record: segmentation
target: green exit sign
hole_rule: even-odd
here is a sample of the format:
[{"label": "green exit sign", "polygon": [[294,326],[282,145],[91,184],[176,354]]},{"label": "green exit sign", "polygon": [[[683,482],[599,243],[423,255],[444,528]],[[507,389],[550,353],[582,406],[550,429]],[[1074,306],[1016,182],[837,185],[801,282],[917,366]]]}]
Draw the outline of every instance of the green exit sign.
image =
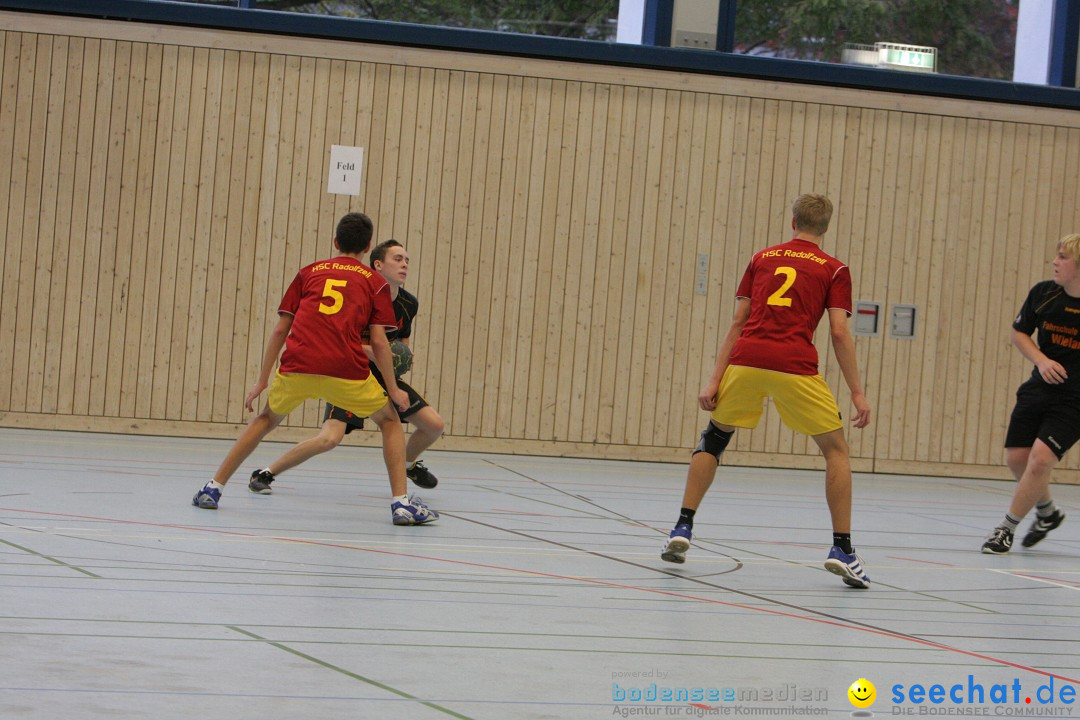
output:
[{"label": "green exit sign", "polygon": [[930,69],[934,68],[935,57],[934,53],[908,50],[899,50],[891,49],[887,51],[886,60],[887,64],[909,67]]}]

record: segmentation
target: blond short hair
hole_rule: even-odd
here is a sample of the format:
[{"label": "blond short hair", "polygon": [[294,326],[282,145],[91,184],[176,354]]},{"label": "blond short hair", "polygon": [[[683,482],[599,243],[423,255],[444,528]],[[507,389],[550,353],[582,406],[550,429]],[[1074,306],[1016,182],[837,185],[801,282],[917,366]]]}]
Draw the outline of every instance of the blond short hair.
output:
[{"label": "blond short hair", "polygon": [[1062,251],[1066,256],[1075,261],[1080,262],[1080,233],[1073,233],[1064,236],[1058,243],[1058,250]]},{"label": "blond short hair", "polygon": [[826,196],[817,194],[804,194],[796,198],[792,206],[792,213],[796,230],[808,232],[817,236],[823,235],[828,229],[833,211],[833,206],[831,202]]}]

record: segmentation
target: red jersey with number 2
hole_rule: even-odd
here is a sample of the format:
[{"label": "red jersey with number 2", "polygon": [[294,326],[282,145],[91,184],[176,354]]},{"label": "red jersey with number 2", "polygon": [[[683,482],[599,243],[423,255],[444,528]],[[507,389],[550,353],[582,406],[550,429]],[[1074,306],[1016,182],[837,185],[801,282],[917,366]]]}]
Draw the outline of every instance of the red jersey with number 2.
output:
[{"label": "red jersey with number 2", "polygon": [[278,312],[294,315],[294,319],[279,366],[280,373],[316,374],[351,380],[362,380],[370,375],[368,359],[362,347],[362,333],[371,325],[397,327],[388,284],[383,277],[354,258],[343,256],[307,265],[299,271],[283,297]]},{"label": "red jersey with number 2", "polygon": [[825,253],[815,243],[794,238],[789,242],[768,248],[755,254],[744,274],[737,291],[737,297],[750,299],[750,315],[731,353],[729,364],[747,366],[799,375],[814,375],[818,373],[818,354],[813,342],[813,335],[820,320],[827,309],[842,309],[850,315],[852,310],[851,273],[845,264]]}]

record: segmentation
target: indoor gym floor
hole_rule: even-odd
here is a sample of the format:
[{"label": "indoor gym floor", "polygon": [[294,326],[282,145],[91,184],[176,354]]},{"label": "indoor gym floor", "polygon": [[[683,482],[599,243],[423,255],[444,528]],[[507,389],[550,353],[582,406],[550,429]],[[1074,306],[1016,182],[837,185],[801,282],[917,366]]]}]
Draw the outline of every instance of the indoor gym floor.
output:
[{"label": "indoor gym floor", "polygon": [[[830,537],[821,472],[723,468],[700,513],[687,565],[660,562],[658,550],[678,511],[686,465],[433,452],[426,459],[441,485],[421,495],[444,516],[433,526],[391,526],[387,484],[379,450],[344,446],[280,477],[270,497],[247,492],[246,474],[287,447],[267,441],[234,479],[216,513],[191,507],[191,496],[217,465],[230,443],[195,439],[0,429],[0,718],[468,718],[472,719],[852,715],[847,686],[864,677],[877,687],[874,715],[942,713],[950,707],[991,717],[1080,716],[1080,702],[1068,704],[1059,692],[1080,682],[1080,486],[1056,486],[1056,498],[1073,516],[1038,547],[999,557],[980,554],[981,540],[1006,510],[1012,483],[945,478],[856,475],[854,537],[874,583],[870,590],[850,590],[821,567]],[[964,703],[893,702],[893,687],[963,684]],[[719,692],[718,700],[651,702],[615,699],[622,693],[694,689]],[[1008,702],[978,704],[972,686],[1008,685]],[[1054,702],[1039,703],[1053,683]]]}]

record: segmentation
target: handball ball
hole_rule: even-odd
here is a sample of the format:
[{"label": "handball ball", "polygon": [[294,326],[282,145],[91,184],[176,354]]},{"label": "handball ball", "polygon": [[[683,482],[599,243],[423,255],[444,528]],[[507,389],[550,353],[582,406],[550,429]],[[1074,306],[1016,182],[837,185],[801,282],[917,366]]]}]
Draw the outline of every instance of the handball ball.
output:
[{"label": "handball ball", "polygon": [[393,360],[393,364],[395,376],[400,376],[406,373],[411,369],[413,357],[411,349],[409,345],[399,340],[393,340],[390,344]]}]

